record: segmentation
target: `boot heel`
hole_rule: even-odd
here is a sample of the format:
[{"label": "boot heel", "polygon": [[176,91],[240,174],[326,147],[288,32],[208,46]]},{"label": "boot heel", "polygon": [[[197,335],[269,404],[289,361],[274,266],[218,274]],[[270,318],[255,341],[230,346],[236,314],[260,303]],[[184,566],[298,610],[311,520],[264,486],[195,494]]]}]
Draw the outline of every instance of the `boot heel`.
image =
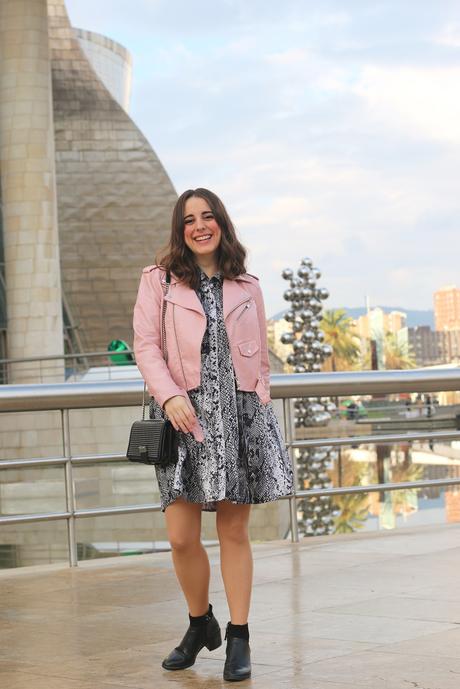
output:
[{"label": "boot heel", "polygon": [[219,627],[210,637],[205,645],[208,650],[211,651],[216,649],[222,645],[222,642],[221,631]]}]

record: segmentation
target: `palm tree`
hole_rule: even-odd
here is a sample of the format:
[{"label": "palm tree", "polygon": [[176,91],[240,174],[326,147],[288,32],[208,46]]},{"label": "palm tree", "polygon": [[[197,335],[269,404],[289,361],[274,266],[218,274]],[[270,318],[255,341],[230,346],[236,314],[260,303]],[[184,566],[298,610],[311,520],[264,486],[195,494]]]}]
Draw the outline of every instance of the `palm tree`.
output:
[{"label": "palm tree", "polygon": [[385,332],[384,349],[385,369],[396,369],[400,370],[402,369],[415,368],[416,366],[415,357],[407,344],[399,342],[396,334],[391,332]]},{"label": "palm tree", "polygon": [[[407,344],[399,342],[396,334],[389,331],[385,333],[383,345],[385,369],[392,370],[399,370],[411,368],[415,368],[416,364],[415,357],[410,347]],[[363,371],[371,369],[371,354],[370,347],[367,345],[361,353],[360,362],[360,367]]]},{"label": "palm tree", "polygon": [[[334,519],[334,533],[351,533],[363,528],[368,517],[369,511],[369,494],[365,493],[358,493],[356,494],[346,494],[334,497],[334,503],[340,512]],[[368,465],[362,466],[357,466],[355,462],[350,461],[350,453],[344,452],[345,458],[344,485],[348,486],[355,485],[362,485],[367,478],[369,470]]]},{"label": "palm tree", "polygon": [[325,342],[331,345],[333,350],[332,356],[326,360],[323,369],[335,371],[342,370],[351,370],[356,367],[359,357],[360,352],[359,341],[354,331],[352,318],[347,316],[344,309],[326,310],[323,315],[320,327],[323,331],[325,336]]},{"label": "palm tree", "polygon": [[[392,504],[394,512],[406,515],[416,510],[417,500],[417,489],[403,489],[392,492]],[[396,483],[403,482],[410,482],[424,479],[424,465],[416,465],[406,462],[396,465],[391,468],[391,481]]]}]

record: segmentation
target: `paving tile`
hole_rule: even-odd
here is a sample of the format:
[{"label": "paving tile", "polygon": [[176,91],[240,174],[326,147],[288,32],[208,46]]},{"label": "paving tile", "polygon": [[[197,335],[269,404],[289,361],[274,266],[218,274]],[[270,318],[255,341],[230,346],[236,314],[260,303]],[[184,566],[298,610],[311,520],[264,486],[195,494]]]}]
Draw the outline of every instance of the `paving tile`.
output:
[{"label": "paving tile", "polygon": [[339,677],[343,682],[368,689],[407,689],[412,687],[423,689],[458,689],[460,672],[460,658],[444,658],[426,657],[422,655],[402,655],[371,650],[360,653],[352,654],[311,664],[305,671],[305,686],[310,687],[310,680],[324,680],[336,683]]},{"label": "paving tile", "polygon": [[[277,667],[290,667],[294,663],[303,665],[327,658],[340,656],[373,648],[373,644],[361,642],[313,638],[302,634],[297,636],[289,635],[282,637],[278,635],[257,631],[250,640],[252,662]],[[211,653],[205,649],[199,654],[203,656],[225,659],[225,645]]]},{"label": "paving tile", "polygon": [[[177,684],[181,687],[228,686],[223,680],[224,661],[219,658],[210,658],[199,655],[194,666],[185,670],[171,672],[163,669],[160,664],[164,654],[156,655],[144,649],[133,649],[119,653],[114,652],[88,657],[72,663],[49,663],[47,667],[28,665],[27,670],[20,663],[7,672],[0,672],[0,681],[3,675],[8,678],[17,675],[29,681],[36,676],[41,682],[43,678],[62,679],[64,687],[77,688],[76,682],[80,682],[83,689],[96,687],[98,681],[103,689],[111,686],[144,689],[150,689]],[[282,667],[252,662],[252,679],[260,678]],[[0,685],[10,688],[7,684]]]},{"label": "paving tile", "polygon": [[458,583],[458,574],[456,580],[450,583],[443,582],[442,587],[437,584],[420,587],[413,591],[409,591],[406,593],[406,597],[410,597],[423,598],[432,600],[460,602],[460,587]]},{"label": "paving tile", "polygon": [[396,653],[404,655],[412,654],[417,655],[441,657],[460,658],[460,630],[457,626],[457,628],[442,632],[426,635],[417,639],[388,644],[379,647],[380,652]]},{"label": "paving tile", "polygon": [[[13,673],[0,673],[0,685],[6,689],[119,689],[123,685],[118,684],[101,682],[96,680],[88,682],[77,679],[69,679],[64,677],[54,676],[46,676],[17,671]],[[138,689],[135,685],[131,685],[130,689]]]},{"label": "paving tile", "polygon": [[[412,529],[402,535],[373,533],[305,540],[298,544],[281,542],[253,544],[255,571],[250,617],[253,678],[239,686],[254,689],[405,689],[457,689],[460,685],[460,596],[457,577],[460,566],[460,526]],[[9,689],[158,689],[169,687],[211,689],[229,686],[222,678],[225,644],[211,653],[203,648],[193,668],[175,673],[162,670],[160,662],[182,637],[188,622],[186,604],[172,568],[170,552],[151,555],[86,562],[77,569],[49,567],[0,573],[0,686]],[[230,616],[220,573],[218,548],[209,549],[212,565],[210,598],[223,631]]]},{"label": "paving tile", "polygon": [[[335,682],[313,678],[308,675],[303,668],[299,668],[295,671],[275,671],[263,677],[263,684],[255,684],[252,679],[250,685],[251,689],[254,687],[266,689],[356,689],[356,684],[352,683],[346,683],[337,678]],[[389,685],[384,689],[395,689]]]},{"label": "paving tile", "polygon": [[430,620],[460,624],[460,601],[449,601],[436,599],[396,596],[387,596],[360,602],[338,606],[325,607],[320,610],[324,613],[332,613],[350,615],[358,615],[378,617]]},{"label": "paving tile", "polygon": [[[270,622],[274,633],[281,636],[287,634],[293,637],[299,635],[306,637],[351,640],[379,644],[416,638],[424,635],[448,630],[454,628],[453,624],[420,620],[402,619],[394,620],[382,617],[375,617],[360,615],[350,615],[312,612],[308,615],[294,614],[273,618]],[[266,629],[266,623],[258,621],[252,624],[253,633],[262,632]]]}]

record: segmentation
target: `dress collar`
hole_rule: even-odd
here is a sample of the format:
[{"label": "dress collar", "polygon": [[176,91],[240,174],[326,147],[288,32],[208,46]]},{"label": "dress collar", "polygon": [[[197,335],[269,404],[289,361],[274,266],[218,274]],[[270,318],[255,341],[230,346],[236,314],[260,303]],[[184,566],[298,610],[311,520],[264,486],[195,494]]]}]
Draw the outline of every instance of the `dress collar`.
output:
[{"label": "dress collar", "polygon": [[200,268],[200,280],[201,284],[208,282],[210,282],[213,280],[216,282],[222,282],[222,277],[221,272],[219,269],[213,276],[209,277],[208,277],[206,273]]}]

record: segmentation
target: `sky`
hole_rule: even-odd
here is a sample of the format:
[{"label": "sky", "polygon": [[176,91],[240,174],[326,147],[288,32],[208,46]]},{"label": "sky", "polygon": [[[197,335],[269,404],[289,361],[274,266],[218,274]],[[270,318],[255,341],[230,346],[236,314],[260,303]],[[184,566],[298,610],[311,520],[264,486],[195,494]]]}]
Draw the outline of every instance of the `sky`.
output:
[{"label": "sky", "polygon": [[331,292],[324,308],[363,306],[368,295],[370,304],[428,310],[433,306],[433,291],[447,284],[460,285],[460,7],[458,0],[321,0],[195,0],[66,0],[72,25],[102,33],[123,44],[133,57],[133,84],[130,114],[158,154],[178,194],[189,188],[208,187],[221,197],[248,252],[248,271],[259,276],[269,316],[288,306],[282,295],[288,284],[280,275],[285,266],[297,270],[303,257],[310,257],[322,274],[318,284]]}]

